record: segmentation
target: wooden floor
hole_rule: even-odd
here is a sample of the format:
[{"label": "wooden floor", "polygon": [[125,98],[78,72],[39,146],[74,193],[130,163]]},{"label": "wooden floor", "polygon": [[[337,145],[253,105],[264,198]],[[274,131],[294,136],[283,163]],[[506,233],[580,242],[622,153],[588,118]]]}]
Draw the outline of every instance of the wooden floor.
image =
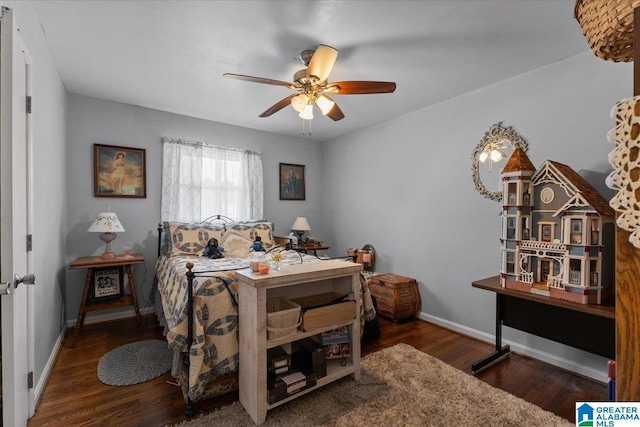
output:
[{"label": "wooden floor", "polygon": [[[86,326],[75,348],[63,347],[59,355],[34,417],[29,422],[28,426],[160,426],[185,420],[183,399],[179,388],[168,383],[172,379],[169,373],[146,383],[125,387],[115,387],[102,384],[97,378],[96,369],[99,358],[109,350],[128,343],[145,339],[162,339],[162,331],[151,317],[144,317],[145,334],[139,334],[134,319]],[[606,400],[607,388],[605,384],[584,378],[535,360],[512,354],[476,376],[491,385],[511,393],[575,423],[575,402]],[[493,346],[458,334],[421,320],[395,323],[381,319],[382,339],[362,345],[363,356],[402,341],[470,374],[470,364],[490,352]],[[196,404],[196,415],[207,412],[238,399],[237,393],[230,393],[225,396]]]}]

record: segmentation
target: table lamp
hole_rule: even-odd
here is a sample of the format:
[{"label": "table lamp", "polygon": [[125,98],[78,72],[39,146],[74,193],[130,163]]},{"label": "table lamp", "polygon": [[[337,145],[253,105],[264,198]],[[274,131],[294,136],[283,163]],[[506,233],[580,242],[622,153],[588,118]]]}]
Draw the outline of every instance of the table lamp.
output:
[{"label": "table lamp", "polygon": [[292,226],[291,230],[298,234],[298,245],[302,246],[303,244],[302,236],[303,236],[305,231],[310,231],[311,229],[306,217],[297,217]]},{"label": "table lamp", "polygon": [[100,212],[92,223],[87,232],[97,232],[102,233],[99,238],[106,243],[105,251],[101,256],[101,258],[106,260],[113,259],[117,256],[111,251],[110,244],[116,237],[116,232],[123,232],[125,231],[116,214],[112,212]]}]

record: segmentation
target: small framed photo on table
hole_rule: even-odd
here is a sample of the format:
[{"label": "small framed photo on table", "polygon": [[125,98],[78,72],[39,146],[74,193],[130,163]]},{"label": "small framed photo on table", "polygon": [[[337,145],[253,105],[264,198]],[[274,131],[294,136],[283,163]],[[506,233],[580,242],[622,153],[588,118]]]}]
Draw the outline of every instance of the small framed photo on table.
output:
[{"label": "small framed photo on table", "polygon": [[119,298],[124,295],[123,267],[119,266],[117,267],[99,268],[95,268],[93,274],[93,278],[90,295],[91,302],[97,302]]}]

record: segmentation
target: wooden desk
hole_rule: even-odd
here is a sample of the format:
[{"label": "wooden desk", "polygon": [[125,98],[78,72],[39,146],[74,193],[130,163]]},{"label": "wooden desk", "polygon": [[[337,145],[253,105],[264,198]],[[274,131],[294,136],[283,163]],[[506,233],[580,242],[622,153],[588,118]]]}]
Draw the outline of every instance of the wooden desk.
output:
[{"label": "wooden desk", "polygon": [[605,304],[598,305],[580,304],[534,294],[516,291],[501,287],[498,275],[496,276],[471,282],[473,287],[496,292],[496,334],[495,351],[472,364],[472,372],[476,372],[509,352],[509,346],[502,346],[502,325],[517,329],[614,360],[615,356],[615,317],[614,298],[608,298]]},{"label": "wooden desk", "polygon": [[317,251],[319,250],[324,251],[322,250],[327,250],[331,247],[319,245],[315,245],[313,246],[294,246],[293,249],[299,252],[307,253],[307,254],[312,251],[315,256],[317,256]]},{"label": "wooden desk", "polygon": [[[128,257],[120,256],[110,260],[104,260],[100,256],[80,257],[73,261],[68,268],[73,269],[87,269],[87,271],[81,303],[76,323],[74,327],[75,333],[72,347],[76,346],[78,336],[82,327],[86,313],[92,311],[111,309],[133,305],[140,332],[143,333],[141,318],[138,305],[134,279],[131,270],[131,265],[140,264],[144,264],[144,257],[140,254],[132,254]],[[127,295],[103,302],[88,303],[94,268],[117,267],[124,266],[128,279],[131,291],[131,295]]]}]

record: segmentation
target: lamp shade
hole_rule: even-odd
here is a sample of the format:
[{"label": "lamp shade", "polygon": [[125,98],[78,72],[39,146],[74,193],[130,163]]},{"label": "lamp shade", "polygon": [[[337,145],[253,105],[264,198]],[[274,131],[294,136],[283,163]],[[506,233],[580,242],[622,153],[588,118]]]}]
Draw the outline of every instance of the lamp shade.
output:
[{"label": "lamp shade", "polygon": [[106,243],[105,251],[101,256],[102,259],[107,260],[111,260],[115,258],[115,254],[111,250],[110,244],[116,237],[116,232],[123,232],[125,231],[116,214],[112,212],[100,212],[89,228],[87,232],[97,232],[102,233],[99,238]]},{"label": "lamp shade", "polygon": [[311,228],[306,218],[307,217],[297,217],[292,226],[291,229],[297,231],[309,231],[312,229]]},{"label": "lamp shade", "polygon": [[98,232],[102,233],[109,232],[123,232],[125,231],[122,225],[118,219],[116,214],[112,212],[100,212],[92,223],[87,231],[90,232]]},{"label": "lamp shade", "polygon": [[316,103],[316,104],[320,110],[321,110],[323,115],[327,115],[335,105],[335,103],[332,99],[327,96],[323,94],[317,98]]}]

